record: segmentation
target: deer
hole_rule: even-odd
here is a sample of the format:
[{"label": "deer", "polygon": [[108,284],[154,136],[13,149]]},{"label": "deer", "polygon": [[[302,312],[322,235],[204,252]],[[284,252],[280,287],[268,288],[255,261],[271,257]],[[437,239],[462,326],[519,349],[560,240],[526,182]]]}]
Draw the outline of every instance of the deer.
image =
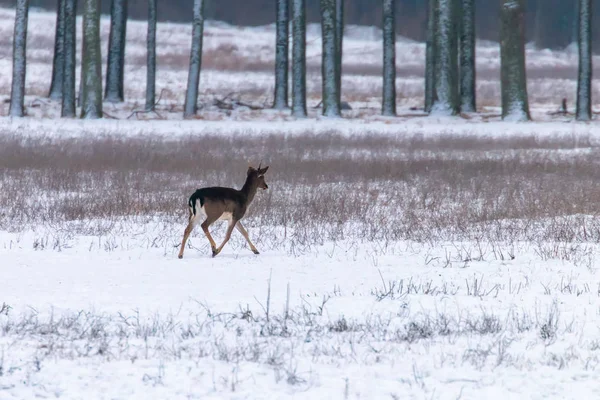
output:
[{"label": "deer", "polygon": [[[190,197],[188,202],[189,212],[189,221],[184,233],[178,258],[182,259],[187,240],[200,219],[204,218],[201,227],[210,243],[213,257],[219,254],[230,238],[234,227],[243,235],[254,254],[260,254],[250,239],[248,233],[240,221],[244,216],[258,189],[264,190],[269,189],[264,177],[270,166],[261,168],[262,162],[258,168],[248,167],[245,183],[240,190],[224,187],[207,187],[196,190]],[[229,222],[225,237],[221,245],[218,248],[209,231],[209,227],[218,220],[225,220]]]}]

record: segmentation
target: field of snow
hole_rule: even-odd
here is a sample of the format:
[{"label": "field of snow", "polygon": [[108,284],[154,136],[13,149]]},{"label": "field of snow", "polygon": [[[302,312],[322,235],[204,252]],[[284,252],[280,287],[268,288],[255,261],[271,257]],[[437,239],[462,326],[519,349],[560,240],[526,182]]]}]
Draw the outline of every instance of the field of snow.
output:
[{"label": "field of snow", "polygon": [[[284,113],[240,107],[227,114],[213,103],[235,90],[234,98],[256,105],[269,105],[272,89],[273,27],[239,28],[215,22],[207,23],[199,120],[180,120],[189,45],[189,26],[159,24],[158,115],[131,114],[143,105],[145,23],[128,23],[127,103],[117,106],[105,104],[105,112],[117,118],[93,121],[55,119],[58,105],[44,98],[49,82],[54,15],[32,10],[29,36],[28,118],[0,120],[0,398],[121,399],[549,399],[589,399],[600,397],[600,258],[600,137],[594,124],[575,123],[568,117],[549,117],[563,97],[574,98],[576,53],[528,50],[533,115],[539,122],[522,124],[498,122],[498,44],[479,43],[479,98],[483,113],[461,118],[425,118],[409,108],[421,106],[423,44],[398,39],[400,118],[379,118],[380,31],[372,28],[349,27],[345,44],[345,93],[354,109],[340,119],[311,118],[297,122]],[[197,228],[181,261],[176,258],[187,218],[186,199],[198,187],[214,185],[241,187],[248,163],[270,165],[266,178],[270,190],[258,193],[244,222],[261,255],[253,255],[237,231],[221,254],[212,259],[207,239]],[[12,10],[0,9],[0,97],[6,100],[9,86]],[[309,27],[310,105],[319,102],[319,33],[316,26]],[[225,226],[216,223],[212,233],[219,243]],[[104,40],[109,19],[102,19]]]},{"label": "field of snow", "polygon": [[[600,241],[598,169],[598,140],[588,124],[458,123],[455,118],[424,124],[414,119],[396,131],[387,123],[363,122],[364,130],[317,120],[287,131],[285,123],[215,122],[195,131],[191,120],[152,128],[143,121],[70,122],[57,126],[43,120],[0,120],[0,169],[3,175],[0,197],[0,252],[2,284],[0,299],[0,397],[20,399],[37,397],[80,398],[404,398],[429,399],[532,398],[594,398],[600,371],[598,250]],[[197,186],[212,184],[241,186],[247,161],[271,164],[267,179],[270,189],[258,195],[245,222],[261,255],[252,254],[237,231],[221,255],[211,259],[208,242],[197,230],[182,261],[176,258],[186,218],[185,199]],[[223,236],[223,225],[213,231],[218,242]]]}]

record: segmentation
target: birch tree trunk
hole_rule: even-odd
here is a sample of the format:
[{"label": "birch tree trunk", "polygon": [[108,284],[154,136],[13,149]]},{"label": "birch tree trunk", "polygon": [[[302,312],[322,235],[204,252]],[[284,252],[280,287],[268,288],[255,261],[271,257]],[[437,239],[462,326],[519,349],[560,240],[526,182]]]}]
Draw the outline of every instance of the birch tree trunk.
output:
[{"label": "birch tree trunk", "polygon": [[75,117],[76,113],[75,101],[76,63],[76,8],[77,0],[64,0],[65,11],[64,26],[64,65],[63,80],[61,117]]},{"label": "birch tree trunk", "polygon": [[82,77],[82,102],[81,117],[87,119],[102,118],[102,74],[99,17],[100,17],[99,0],[84,0],[83,21],[83,32]]},{"label": "birch tree trunk", "polygon": [[502,0],[501,19],[501,81],[502,103],[502,118],[506,120],[517,121],[526,121],[530,119],[527,90],[524,43],[524,29],[523,0]]},{"label": "birch tree trunk", "polygon": [[323,115],[330,117],[340,117],[340,109],[339,96],[337,88],[337,53],[336,48],[337,44],[336,33],[335,10],[335,0],[320,0],[322,35],[322,73]]},{"label": "birch tree trunk", "polygon": [[335,16],[336,38],[336,53],[337,51],[336,60],[336,81],[338,98],[337,101],[341,105],[342,76],[343,43],[343,39],[345,26],[344,21],[344,0],[336,0],[335,7]]},{"label": "birch tree trunk", "polygon": [[204,16],[204,0],[194,0],[193,7],[192,42],[188,77],[187,88],[184,107],[184,118],[189,118],[195,115],[197,108],[197,103],[201,65]]},{"label": "birch tree trunk", "polygon": [[577,89],[577,100],[576,119],[580,121],[588,121],[592,119],[591,100],[591,88],[593,68],[592,67],[592,0],[579,0],[579,32],[578,36],[579,52],[578,86]]},{"label": "birch tree trunk", "polygon": [[434,37],[435,42],[434,47],[435,51],[434,55],[435,59],[434,64],[435,70],[434,95],[432,109],[432,113],[443,115],[456,115],[460,112],[458,90],[458,41],[456,0],[437,0],[436,19],[436,33]]},{"label": "birch tree trunk", "polygon": [[306,95],[306,9],[305,0],[292,0],[292,21],[293,37],[292,60],[292,113],[295,117],[302,118],[307,116]]},{"label": "birch tree trunk", "polygon": [[65,13],[65,0],[58,0],[57,7],[57,15],[55,35],[55,40],[53,62],[53,66],[51,82],[49,93],[49,97],[52,99],[60,99],[62,96],[64,67],[64,57]]},{"label": "birch tree trunk", "polygon": [[395,40],[395,0],[383,0],[383,90],[382,115],[387,116],[396,116],[396,63]]},{"label": "birch tree trunk", "polygon": [[153,111],[155,107],[155,96],[156,88],[155,90],[156,78],[156,36],[157,14],[157,0],[148,0],[148,16],[147,39],[147,71],[146,90],[145,111]]},{"label": "birch tree trunk", "polygon": [[426,54],[425,77],[425,93],[424,110],[427,112],[431,112],[434,98],[435,63],[435,52],[434,45],[435,47],[436,28],[437,26],[436,19],[437,0],[428,0],[428,14],[426,38]]},{"label": "birch tree trunk", "polygon": [[281,110],[288,107],[288,71],[289,35],[288,29],[289,19],[288,0],[276,0],[276,43],[275,66],[275,84],[274,103],[273,108]]},{"label": "birch tree trunk", "polygon": [[24,116],[24,101],[25,89],[26,67],[26,53],[27,31],[28,20],[29,0],[17,0],[16,5],[16,13],[14,29],[13,46],[13,61],[12,82],[9,115],[13,117],[20,117]]},{"label": "birch tree trunk", "polygon": [[128,0],[112,0],[111,7],[111,19],[108,50],[107,69],[105,93],[105,100],[112,102],[120,102],[124,101],[124,63],[125,55],[126,33],[127,14]]},{"label": "birch tree trunk", "polygon": [[461,111],[468,112],[476,112],[476,91],[475,34],[475,4],[474,0],[460,0],[462,3],[461,18],[460,41],[460,103]]}]

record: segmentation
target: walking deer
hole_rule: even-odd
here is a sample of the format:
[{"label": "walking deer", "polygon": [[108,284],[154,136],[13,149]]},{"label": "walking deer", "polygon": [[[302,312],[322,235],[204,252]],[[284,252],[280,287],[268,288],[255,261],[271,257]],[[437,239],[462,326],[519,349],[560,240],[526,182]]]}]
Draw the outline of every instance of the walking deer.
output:
[{"label": "walking deer", "polygon": [[[210,187],[198,189],[188,200],[189,212],[189,222],[185,230],[178,258],[182,259],[187,240],[196,225],[203,216],[204,220],[201,225],[202,229],[210,243],[213,257],[219,254],[229,240],[234,227],[242,234],[255,254],[259,254],[259,252],[250,240],[248,233],[240,221],[244,216],[258,189],[266,190],[268,186],[265,181],[264,174],[268,171],[269,166],[262,168],[260,164],[257,169],[249,166],[246,180],[241,190],[222,187]],[[224,240],[218,248],[209,231],[209,226],[218,220],[228,220],[229,224]]]}]

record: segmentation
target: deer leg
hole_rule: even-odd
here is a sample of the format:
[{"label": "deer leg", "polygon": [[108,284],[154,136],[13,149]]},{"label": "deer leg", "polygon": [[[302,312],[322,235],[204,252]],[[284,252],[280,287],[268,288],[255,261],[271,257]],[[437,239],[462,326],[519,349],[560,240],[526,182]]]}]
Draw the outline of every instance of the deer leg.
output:
[{"label": "deer leg", "polygon": [[213,252],[213,257],[218,253],[216,244],[211,235],[208,228],[214,221],[211,221],[207,218],[201,225],[202,229],[209,241],[211,246],[212,254]]},{"label": "deer leg", "polygon": [[224,246],[229,240],[231,236],[232,231],[236,224],[236,221],[232,219],[228,227],[224,240],[220,246],[216,250],[213,250],[213,257],[214,257],[220,253]]},{"label": "deer leg", "polygon": [[243,235],[250,247],[254,254],[260,254],[259,252],[253,244],[250,239],[248,233],[245,228],[241,223],[239,220],[236,224],[236,227],[241,234]]},{"label": "deer leg", "polygon": [[178,257],[180,259],[182,259],[186,243],[190,235],[194,228],[194,217],[191,211],[190,209],[189,222],[185,229],[183,238],[181,246]]}]

